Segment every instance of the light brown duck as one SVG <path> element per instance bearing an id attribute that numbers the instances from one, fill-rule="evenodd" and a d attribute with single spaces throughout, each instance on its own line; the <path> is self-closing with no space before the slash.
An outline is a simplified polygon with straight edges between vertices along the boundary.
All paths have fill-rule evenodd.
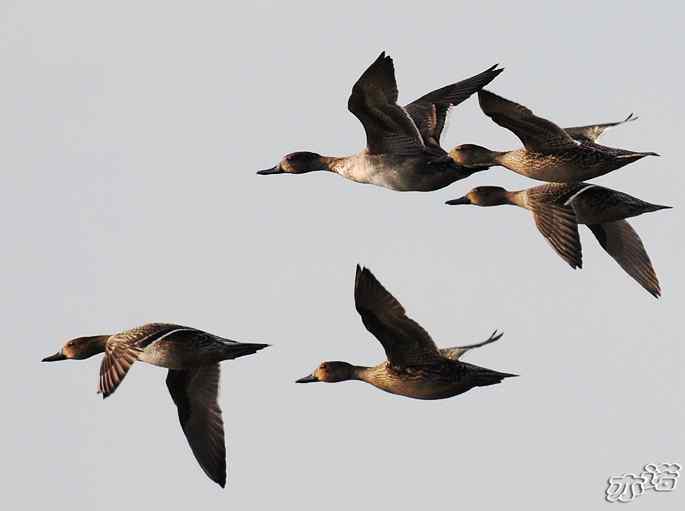
<path id="1" fill-rule="evenodd" d="M 653 267 L 640 238 L 625 219 L 670 207 L 648 203 L 624 193 L 589 183 L 551 183 L 519 191 L 508 191 L 500 187 L 486 186 L 475 188 L 463 197 L 448 201 L 448 205 L 469 204 L 481 206 L 515 205 L 531 211 L 538 229 L 560 256 L 573 268 L 582 268 L 582 251 L 577 224 L 585 224 L 593 233 L 606 252 L 634 279 L 651 294 L 658 298 L 662 292 Z"/>
<path id="2" fill-rule="evenodd" d="M 257 172 L 262 175 L 279 174 L 299 174 L 323 170 L 333 172 L 353 181 L 381 186 L 398 191 L 429 191 L 438 189 L 469 176 L 478 169 L 467 169 L 456 164 L 440 146 L 440 138 L 449 108 L 459 104 L 493 80 L 502 70 L 494 66 L 477 75 L 431 92 L 403 107 L 397 104 L 398 91 L 392 59 L 383 52 L 361 76 L 354 86 L 348 102 L 348 109 L 361 121 L 366 133 L 367 144 L 365 149 L 355 155 L 339 157 L 323 156 L 318 153 L 303 151 L 288 154 L 274 167 Z"/>
<path id="3" fill-rule="evenodd" d="M 44 362 L 72 359 L 85 359 L 100 353 L 105 353 L 101 366 L 98 390 L 105 399 L 115 391 L 134 362 L 140 361 L 169 369 L 166 384 L 173 400 L 177 407 L 180 423 L 189 444 L 198 462 L 208 477 L 224 488 L 226 481 L 226 456 L 222 412 L 217 401 L 220 375 L 219 362 L 252 354 L 269 345 L 236 342 L 193 328 L 173 324 L 152 323 L 112 335 L 102 335 L 76 338 L 69 341 L 54 355 L 44 358 Z"/>
<path id="4" fill-rule="evenodd" d="M 512 131 L 524 144 L 524 149 L 502 152 L 495 151 L 473 144 L 466 144 L 455 147 L 449 154 L 452 159 L 461 166 L 477 170 L 499 165 L 525 176 L 539 180 L 551 182 L 579 182 L 603 175 L 650 155 L 659 156 L 653 152 L 638 152 L 604 146 L 596 143 L 597 138 L 608 128 L 633 120 L 632 114 L 625 120 L 619 122 L 569 128 L 565 130 L 548 120 L 537 116 L 529 109 L 486 90 L 480 90 L 478 95 L 481 108 L 495 123 Z"/>
<path id="5" fill-rule="evenodd" d="M 404 308 L 378 281 L 368 269 L 357 266 L 354 295 L 356 308 L 365 327 L 378 339 L 385 351 L 388 360 L 373 367 L 352 365 L 346 362 L 332 361 L 321 363 L 312 374 L 298 380 L 297 383 L 322 382 L 339 382 L 349 380 L 364 381 L 384 391 L 413 398 L 429 400 L 448 398 L 465 392 L 475 387 L 487 386 L 499 383 L 505 378 L 517 375 L 492 370 L 460 361 L 460 357 L 469 350 L 498 340 L 502 334 L 493 333 L 486 341 L 465 346 L 439 349 L 425 330 L 417 323 L 406 316 Z"/>

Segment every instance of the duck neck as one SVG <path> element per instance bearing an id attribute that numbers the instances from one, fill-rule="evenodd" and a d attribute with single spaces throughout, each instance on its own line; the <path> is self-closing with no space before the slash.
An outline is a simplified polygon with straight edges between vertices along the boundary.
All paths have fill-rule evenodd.
<path id="1" fill-rule="evenodd" d="M 352 365 L 350 373 L 350 380 L 357 380 L 366 382 L 371 383 L 370 379 L 371 379 L 372 368 L 364 366 L 360 366 Z"/>
<path id="2" fill-rule="evenodd" d="M 501 152 L 503 151 L 489 151 L 489 158 L 493 165 L 497 165 L 506 166 L 508 151 Z"/>
<path id="3" fill-rule="evenodd" d="M 339 173 L 340 169 L 344 168 L 346 161 L 349 158 L 347 157 L 322 156 L 320 159 L 322 164 L 322 170 L 324 170 Z"/>
<path id="4" fill-rule="evenodd" d="M 525 149 L 502 152 L 493 152 L 493 159 L 497 164 L 515 172 L 519 172 L 520 169 L 526 165 L 526 163 L 528 154 Z"/>
<path id="5" fill-rule="evenodd" d="M 527 199 L 525 190 L 520 190 L 518 191 L 510 191 L 506 192 L 506 204 L 514 205 L 526 209 L 530 209 Z"/>
<path id="6" fill-rule="evenodd" d="M 93 336 L 82 338 L 83 345 L 81 348 L 81 358 L 88 358 L 92 356 L 96 355 L 105 351 L 106 343 L 110 336 L 108 335 L 100 335 L 98 336 Z"/>

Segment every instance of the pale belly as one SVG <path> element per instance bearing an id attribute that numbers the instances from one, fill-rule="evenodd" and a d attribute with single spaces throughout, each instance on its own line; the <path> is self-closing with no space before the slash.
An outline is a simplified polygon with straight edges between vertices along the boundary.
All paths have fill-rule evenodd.
<path id="1" fill-rule="evenodd" d="M 338 169 L 337 173 L 346 178 L 357 182 L 376 185 L 397 191 L 433 191 L 445 187 L 459 179 L 465 177 L 455 170 L 444 170 L 438 167 L 425 166 L 422 159 L 408 158 L 399 159 L 395 162 L 390 161 L 384 156 L 370 156 L 366 155 L 356 158 L 343 168 Z"/>
<path id="2" fill-rule="evenodd" d="M 151 344 L 139 356 L 137 360 L 153 365 L 170 369 L 187 369 L 199 366 L 206 365 L 209 361 L 201 361 L 197 359 L 192 350 L 179 350 L 178 344 L 174 345 L 170 343 L 159 342 Z"/>

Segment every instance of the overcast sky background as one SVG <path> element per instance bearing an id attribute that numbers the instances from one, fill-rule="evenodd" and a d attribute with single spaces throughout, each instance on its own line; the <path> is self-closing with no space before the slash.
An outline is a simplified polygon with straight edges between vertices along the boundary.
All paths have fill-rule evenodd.
<path id="1" fill-rule="evenodd" d="M 683 130 L 682 9 L 674 3 L 576 2 L 543 7 L 536 2 L 339 2 L 334 4 L 269 2 L 4 1 L 0 7 L 0 151 L 4 342 L 1 500 L 18 509 L 53 507 L 78 510 L 165 509 L 392 509 L 601 508 L 608 476 L 639 471 L 647 462 L 685 462 L 683 311 Z M 663 298 L 657 302 L 622 271 L 583 227 L 585 269 L 573 272 L 544 242 L 528 213 L 514 208 L 447 207 L 442 203 L 482 184 L 524 189 L 537 183 L 497 167 L 434 193 L 398 193 L 321 173 L 300 176 L 257 176 L 254 171 L 274 165 L 284 153 L 304 149 L 337 156 L 357 152 L 365 142 L 362 126 L 345 108 L 353 82 L 383 49 L 394 57 L 401 103 L 500 63 L 507 68 L 489 87 L 564 126 L 618 120 L 635 111 L 641 120 L 605 134 L 606 145 L 661 152 L 595 181 L 647 200 L 679 207 L 630 220 L 644 241 L 663 285 Z M 186 324 L 238 340 L 272 343 L 273 348 L 223 365 L 221 398 L 228 440 L 229 484 L 224 491 L 205 477 L 188 448 L 160 368 L 137 363 L 115 395 L 105 402 L 95 393 L 100 357 L 49 365 L 38 362 L 71 337 L 116 332 L 151 320 Z M 506 333 L 500 342 L 469 354 L 466 361 L 522 376 L 447 400 L 425 402 L 389 395 L 362 383 L 294 385 L 324 359 L 371 365 L 385 358 L 380 345 L 364 328 L 353 306 L 354 264 L 366 264 L 442 346 L 480 341 L 497 327 Z M 503 150 L 520 146 L 517 138 L 482 115 L 474 98 L 452 111 L 443 144 L 476 143 Z M 647 492 L 630 509 L 683 510 L 685 481 L 672 493 Z"/>

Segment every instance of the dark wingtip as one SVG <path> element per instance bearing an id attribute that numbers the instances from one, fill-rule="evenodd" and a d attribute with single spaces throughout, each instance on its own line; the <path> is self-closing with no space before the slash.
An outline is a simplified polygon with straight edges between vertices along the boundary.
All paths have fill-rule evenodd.
<path id="1" fill-rule="evenodd" d="M 566 261 L 573 270 L 582 269 L 582 261 L 576 262 L 570 261 Z"/>
<path id="2" fill-rule="evenodd" d="M 488 71 L 492 71 L 492 73 L 496 76 L 503 72 L 505 69 L 504 67 L 500 67 L 500 66 L 499 62 L 488 69 Z"/>
<path id="3" fill-rule="evenodd" d="M 377 58 L 374 64 L 379 63 L 385 62 L 389 62 L 391 66 L 392 64 L 392 58 L 388 55 L 386 54 L 386 50 L 383 50 Z"/>

